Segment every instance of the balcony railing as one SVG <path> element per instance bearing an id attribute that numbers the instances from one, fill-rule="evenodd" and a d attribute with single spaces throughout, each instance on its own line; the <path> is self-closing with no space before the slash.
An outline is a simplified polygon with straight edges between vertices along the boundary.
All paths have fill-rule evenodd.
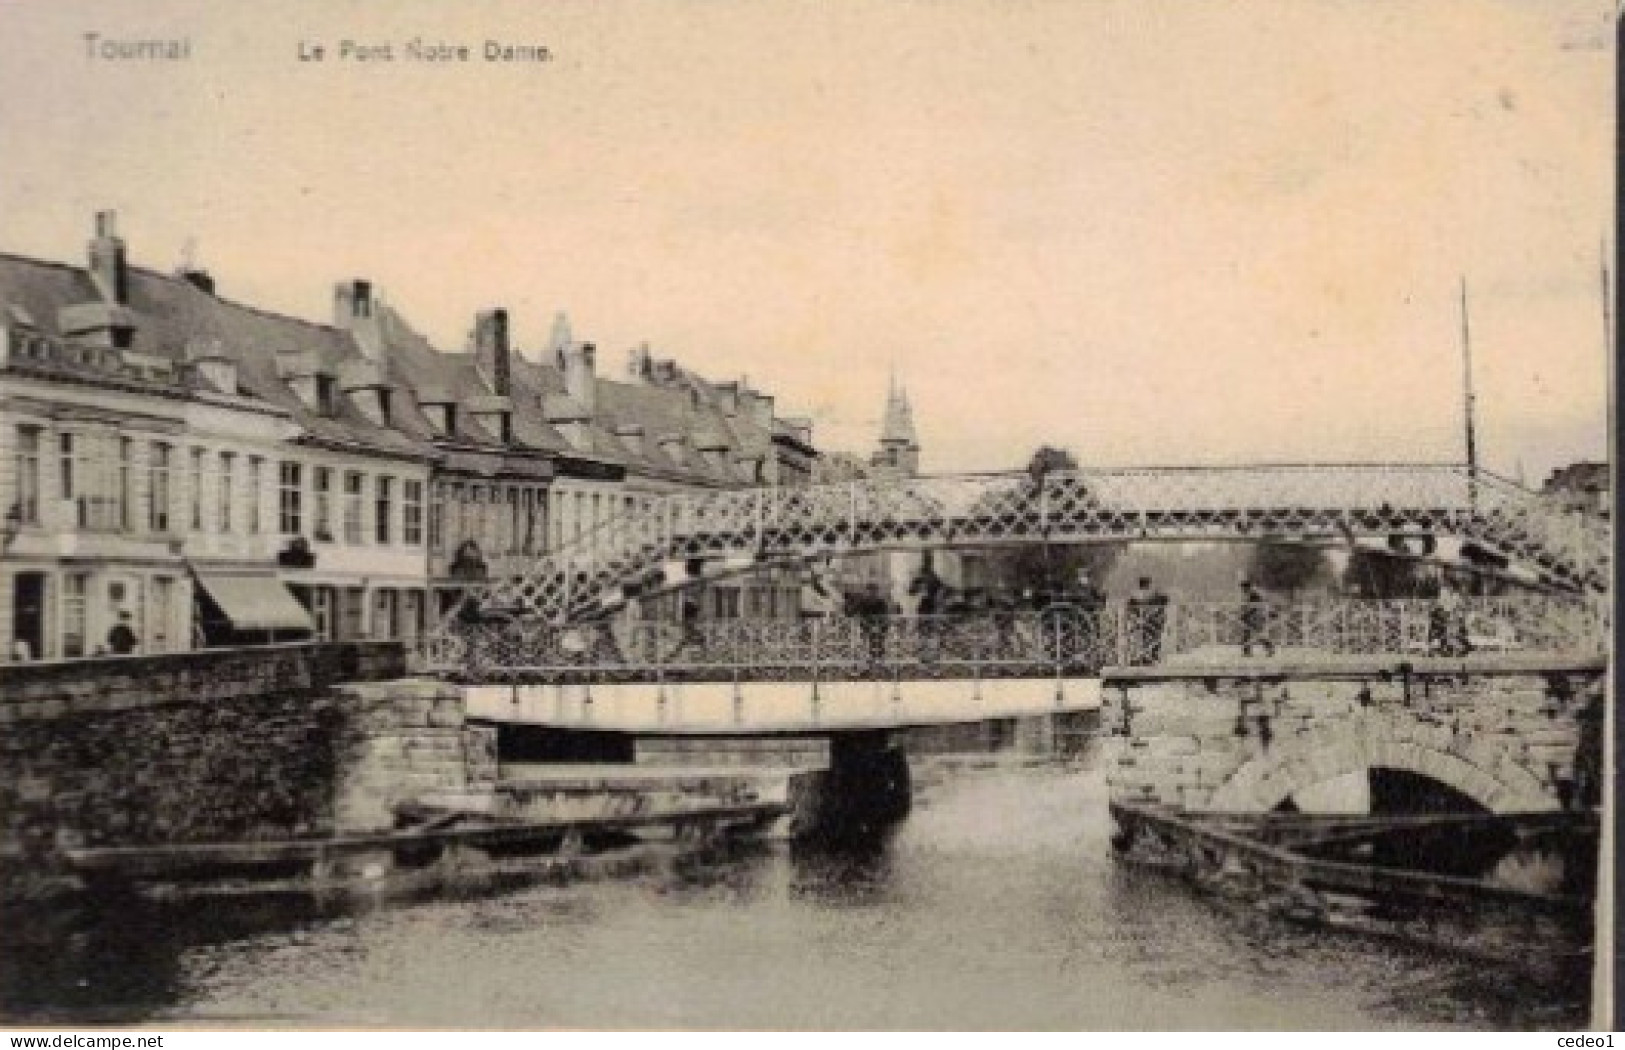
<path id="1" fill-rule="evenodd" d="M 870 678 L 949 678 L 1095 675 L 1103 666 L 1234 660 L 1239 657 L 1306 659 L 1359 655 L 1460 656 L 1486 651 L 1549 654 L 1603 653 L 1607 634 L 1597 608 L 1565 598 L 1521 597 L 1463 600 L 1456 608 L 1430 601 L 1335 601 L 1295 604 L 1198 604 L 1142 605 L 1118 601 L 1094 608 L 1058 606 L 1040 612 L 992 613 L 926 617 L 834 617 L 797 620 L 730 620 L 684 625 L 660 622 L 605 622 L 562 628 L 535 622 L 461 624 L 426 639 L 419 669 L 472 681 L 512 678 L 560 682 L 632 680 L 802 680 Z"/>

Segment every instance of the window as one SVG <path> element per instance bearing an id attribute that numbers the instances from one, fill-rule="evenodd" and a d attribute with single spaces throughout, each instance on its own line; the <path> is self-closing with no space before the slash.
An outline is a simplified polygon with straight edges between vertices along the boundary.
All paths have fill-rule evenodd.
<path id="1" fill-rule="evenodd" d="M 464 536 L 464 485 L 448 485 L 437 507 L 444 507 L 444 545 L 442 549 L 455 549 Z"/>
<path id="2" fill-rule="evenodd" d="M 481 547 L 485 552 L 500 553 L 503 549 L 502 543 L 503 523 L 502 487 L 493 485 L 485 488 L 485 498 L 482 504 L 483 521 Z"/>
<path id="3" fill-rule="evenodd" d="M 358 544 L 363 543 L 363 494 L 364 474 L 352 471 L 344 474 L 344 503 L 343 510 L 345 543 Z"/>
<path id="4" fill-rule="evenodd" d="M 522 529 L 520 489 L 511 486 L 507 490 L 507 514 L 505 542 L 501 549 L 506 553 L 513 553 L 518 550 Z"/>
<path id="5" fill-rule="evenodd" d="M 446 485 L 436 485 L 434 491 L 434 500 L 429 509 L 429 540 L 430 546 L 433 551 L 439 552 L 445 550 L 444 527 L 444 513 L 443 508 L 446 501 Z"/>
<path id="6" fill-rule="evenodd" d="M 61 496 L 74 504 L 75 527 L 110 532 L 126 528 L 124 496 L 128 473 L 121 456 L 125 450 L 112 433 L 88 431 L 80 433 L 61 433 L 58 441 Z"/>
<path id="7" fill-rule="evenodd" d="M 85 573 L 68 573 L 63 578 L 62 623 L 62 656 L 67 659 L 86 655 L 87 630 L 86 617 L 86 603 L 89 575 Z"/>
<path id="8" fill-rule="evenodd" d="M 391 543 L 392 499 L 392 478 L 388 476 L 380 476 L 375 479 L 375 541 L 381 545 Z"/>
<path id="9" fill-rule="evenodd" d="M 394 639 L 397 635 L 396 615 L 397 605 L 397 592 L 391 589 L 380 589 L 374 592 L 374 607 L 371 628 L 371 637 L 382 640 Z"/>
<path id="10" fill-rule="evenodd" d="M 357 639 L 362 637 L 365 614 L 366 590 L 360 587 L 349 587 L 341 592 L 342 598 L 339 627 L 339 637 L 343 640 Z"/>
<path id="11" fill-rule="evenodd" d="M 423 481 L 407 479 L 403 481 L 403 542 L 411 547 L 421 545 L 423 541 Z"/>
<path id="12" fill-rule="evenodd" d="M 400 595 L 400 605 L 397 626 L 399 636 L 413 641 L 421 634 L 423 625 L 423 592 L 412 590 L 403 590 Z"/>
<path id="13" fill-rule="evenodd" d="M 220 534 L 229 534 L 233 531 L 234 479 L 236 455 L 230 452 L 220 452 L 219 457 L 218 516 Z"/>
<path id="14" fill-rule="evenodd" d="M 319 415 L 331 417 L 335 414 L 334 396 L 336 388 L 335 376 L 319 374 L 315 377 L 316 397 L 316 410 Z"/>
<path id="15" fill-rule="evenodd" d="M 69 433 L 59 434 L 60 470 L 60 493 L 63 500 L 71 500 L 75 499 L 75 469 L 74 448 L 75 435 Z"/>
<path id="16" fill-rule="evenodd" d="M 133 458 L 133 441 L 128 438 L 120 438 L 117 483 L 117 498 L 115 516 L 118 528 L 122 531 L 127 531 L 131 528 L 130 512 L 133 501 L 132 480 Z"/>
<path id="17" fill-rule="evenodd" d="M 204 524 L 203 499 L 205 449 L 195 447 L 190 450 L 190 528 L 194 531 L 202 531 Z"/>
<path id="18" fill-rule="evenodd" d="M 170 494 L 170 478 L 172 446 L 163 442 L 155 442 L 151 449 L 148 467 L 148 530 L 154 532 L 167 532 L 169 528 Z"/>
<path id="19" fill-rule="evenodd" d="M 151 626 L 151 651 L 160 653 L 169 651 L 169 629 L 172 613 L 174 581 L 169 577 L 158 576 L 153 578 Z"/>
<path id="20" fill-rule="evenodd" d="M 15 504 L 20 524 L 39 525 L 40 481 L 40 446 L 41 428 L 37 426 L 18 426 L 17 431 L 18 442 L 15 457 L 15 470 L 17 491 Z"/>
<path id="21" fill-rule="evenodd" d="M 259 535 L 262 530 L 261 507 L 261 496 L 263 481 L 263 458 L 251 455 L 247 460 L 248 474 L 245 497 L 246 501 L 246 509 L 247 531 L 252 535 Z"/>
<path id="22" fill-rule="evenodd" d="M 546 499 L 545 490 L 539 488 L 530 490 L 522 551 L 527 554 L 539 553 L 539 546 L 545 534 L 545 513 Z"/>
<path id="23" fill-rule="evenodd" d="M 279 466 L 279 530 L 283 535 L 296 536 L 302 533 L 302 464 L 292 461 L 282 461 Z"/>
<path id="24" fill-rule="evenodd" d="M 317 540 L 331 541 L 333 537 L 331 521 L 331 493 L 332 471 L 330 467 L 318 466 L 313 469 L 314 505 L 314 520 L 313 524 L 314 536 Z"/>

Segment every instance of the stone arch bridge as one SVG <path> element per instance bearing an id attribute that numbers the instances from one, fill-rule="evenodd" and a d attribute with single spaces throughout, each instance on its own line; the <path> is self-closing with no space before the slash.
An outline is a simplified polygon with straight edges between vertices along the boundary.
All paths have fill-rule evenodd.
<path id="1" fill-rule="evenodd" d="M 1602 726 L 1606 663 L 1599 655 L 1503 654 L 1462 659 L 1423 658 L 1406 661 L 1368 658 L 1196 667 L 1119 668 L 1108 671 L 1103 686 L 1103 724 L 1120 743 L 1109 778 L 1113 802 L 1170 807 L 1194 813 L 1259 814 L 1292 807 L 1316 788 L 1352 774 L 1384 769 L 1410 774 L 1443 786 L 1489 814 L 1530 813 L 1594 807 L 1601 787 Z"/>

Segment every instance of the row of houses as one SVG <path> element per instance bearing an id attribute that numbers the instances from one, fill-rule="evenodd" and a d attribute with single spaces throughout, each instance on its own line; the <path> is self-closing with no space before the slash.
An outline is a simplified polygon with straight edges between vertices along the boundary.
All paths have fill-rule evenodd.
<path id="1" fill-rule="evenodd" d="M 713 382 L 640 346 L 615 378 L 560 315 L 546 344 L 525 354 L 511 344 L 507 312 L 489 309 L 472 318 L 470 344 L 455 353 L 434 346 L 363 279 L 336 285 L 330 323 L 314 323 L 229 301 L 201 269 L 164 274 L 129 264 L 112 212 L 99 213 L 84 266 L 0 255 L 0 635 L 0 659 L 68 659 L 131 648 L 151 653 L 292 637 L 413 639 L 473 584 L 579 538 L 612 515 L 641 508 L 668 493 L 744 486 L 804 484 L 822 474 L 809 420 L 779 415 L 774 397 L 742 382 Z M 799 588 L 796 579 L 767 574 L 706 592 L 704 615 L 793 616 Z M 911 433 L 886 435 L 890 458 L 918 456 Z"/>

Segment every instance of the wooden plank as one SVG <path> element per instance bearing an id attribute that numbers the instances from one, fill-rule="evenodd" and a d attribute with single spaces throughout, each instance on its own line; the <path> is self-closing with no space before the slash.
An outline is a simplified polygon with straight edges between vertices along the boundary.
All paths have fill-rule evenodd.
<path id="1" fill-rule="evenodd" d="M 1165 809 L 1112 802 L 1112 813 L 1126 824 L 1144 824 L 1173 839 L 1185 841 L 1188 848 L 1208 850 L 1222 859 L 1226 855 L 1242 858 L 1249 870 L 1282 888 L 1297 886 L 1368 896 L 1380 896 L 1435 903 L 1511 905 L 1537 911 L 1564 914 L 1588 913 L 1592 903 L 1583 899 L 1493 885 L 1481 881 L 1414 870 L 1318 859 L 1254 839 L 1225 828 L 1211 826 Z"/>
<path id="2" fill-rule="evenodd" d="M 756 803 L 739 805 L 703 807 L 652 814 L 449 827 L 414 828 L 401 831 L 323 839 L 228 843 L 199 843 L 147 846 L 66 849 L 63 854 L 70 865 L 79 871 L 145 875 L 220 867 L 249 867 L 320 861 L 349 854 L 426 845 L 461 844 L 473 846 L 511 844 L 557 836 L 634 831 L 671 825 L 714 825 L 771 821 L 787 812 L 785 805 L 777 803 Z"/>
<path id="3" fill-rule="evenodd" d="M 1315 814 L 1182 814 L 1198 825 L 1217 826 L 1274 844 L 1298 848 L 1355 844 L 1418 831 L 1447 830 L 1473 831 L 1504 826 L 1517 833 L 1563 830 L 1595 830 L 1598 826 L 1597 814 L 1559 811 L 1538 811 L 1525 813 L 1423 814 L 1399 814 L 1382 816 Z"/>

